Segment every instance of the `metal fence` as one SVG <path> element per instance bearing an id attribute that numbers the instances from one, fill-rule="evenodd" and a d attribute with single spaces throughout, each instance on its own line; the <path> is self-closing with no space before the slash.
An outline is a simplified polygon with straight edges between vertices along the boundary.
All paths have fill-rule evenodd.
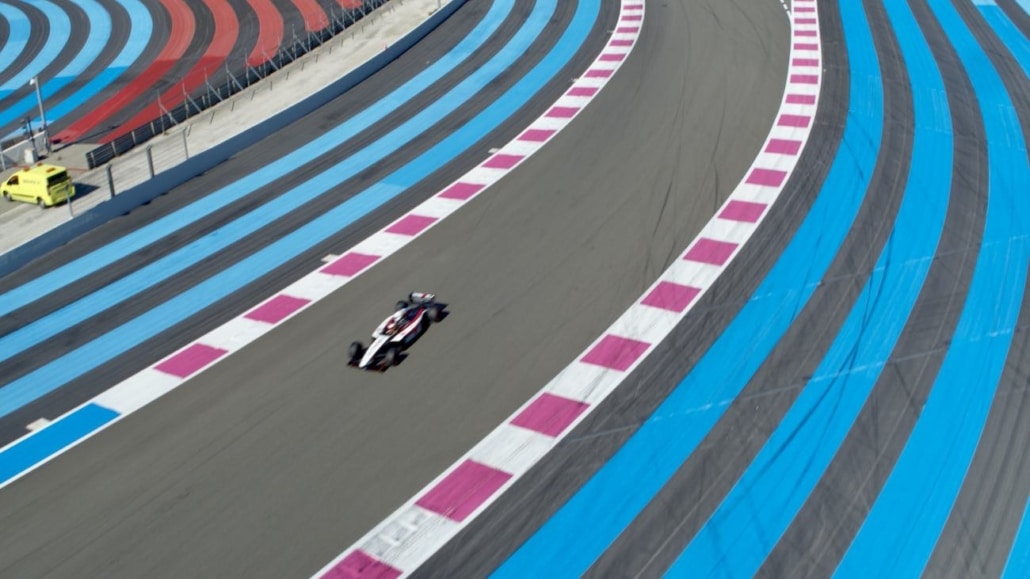
<path id="1" fill-rule="evenodd" d="M 24 165 L 30 165 L 34 163 L 40 152 L 44 150 L 46 142 L 43 132 L 39 132 L 30 137 L 14 143 L 0 151 L 0 170 L 5 170 L 14 167 Z M 30 152 L 31 157 L 26 156 L 26 152 Z"/>
<path id="2" fill-rule="evenodd" d="M 90 169 L 102 165 L 190 118 L 242 91 L 259 81 L 277 72 L 285 66 L 317 48 L 333 37 L 360 21 L 381 6 L 388 4 L 390 0 L 363 0 L 361 5 L 354 9 L 342 9 L 338 12 L 331 8 L 329 20 L 322 29 L 299 36 L 293 31 L 292 39 L 271 56 L 267 56 L 261 64 L 252 67 L 246 62 L 232 70 L 227 62 L 214 85 L 209 77 L 201 88 L 189 95 L 183 86 L 184 101 L 173 109 L 166 109 L 158 96 L 157 102 L 161 115 L 150 122 L 86 153 L 87 164 Z"/>

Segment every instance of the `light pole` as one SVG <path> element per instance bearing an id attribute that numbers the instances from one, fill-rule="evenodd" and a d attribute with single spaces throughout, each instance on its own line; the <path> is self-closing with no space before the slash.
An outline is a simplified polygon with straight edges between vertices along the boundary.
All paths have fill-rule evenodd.
<path id="1" fill-rule="evenodd" d="M 51 153 L 51 145 L 48 131 L 49 131 L 42 99 L 40 85 L 38 81 L 38 76 L 34 76 L 30 81 L 30 85 L 34 86 L 40 115 L 41 117 L 41 126 L 44 139 L 45 149 L 48 155 Z"/>

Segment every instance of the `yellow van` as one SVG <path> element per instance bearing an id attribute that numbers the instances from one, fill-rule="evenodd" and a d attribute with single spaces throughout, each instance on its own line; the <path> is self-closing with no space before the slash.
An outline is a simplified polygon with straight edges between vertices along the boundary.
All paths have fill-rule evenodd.
<path id="1" fill-rule="evenodd" d="M 8 201 L 22 201 L 48 207 L 69 199 L 74 195 L 74 186 L 66 169 L 61 166 L 40 163 L 32 167 L 26 167 L 13 174 L 0 187 L 3 197 Z"/>

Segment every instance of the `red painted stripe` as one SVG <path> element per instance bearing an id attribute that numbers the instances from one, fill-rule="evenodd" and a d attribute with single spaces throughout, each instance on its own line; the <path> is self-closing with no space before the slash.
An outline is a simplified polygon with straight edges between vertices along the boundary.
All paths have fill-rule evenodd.
<path id="1" fill-rule="evenodd" d="M 66 129 L 55 136 L 55 142 L 74 142 L 101 124 L 112 115 L 143 95 L 156 84 L 182 57 L 194 39 L 196 24 L 194 14 L 184 0 L 161 0 L 162 5 L 168 13 L 170 20 L 169 40 L 152 63 L 136 77 L 126 84 L 116 93 L 85 115 L 80 117 Z"/>
<path id="2" fill-rule="evenodd" d="M 567 93 L 568 96 L 588 97 L 595 95 L 598 91 L 598 87 L 579 86 L 575 87 L 572 87 Z"/>
<path id="3" fill-rule="evenodd" d="M 726 206 L 720 214 L 720 218 L 728 220 L 754 223 L 758 221 L 767 208 L 766 204 L 736 200 L 732 200 Z"/>
<path id="4" fill-rule="evenodd" d="M 227 0 L 203 0 L 212 15 L 214 27 L 212 39 L 205 52 L 184 77 L 161 95 L 162 106 L 170 109 L 184 102 L 183 87 L 187 93 L 191 93 L 204 83 L 207 75 L 218 73 L 236 42 L 238 37 L 239 23 L 235 12 Z M 141 126 L 161 115 L 157 102 L 153 102 L 129 120 L 117 131 L 106 136 L 101 142 L 107 143 L 137 127 Z"/>
<path id="5" fill-rule="evenodd" d="M 204 368 L 228 353 L 227 350 L 198 343 L 195 343 L 157 365 L 153 368 L 159 371 L 181 378 L 186 378 Z"/>
<path id="6" fill-rule="evenodd" d="M 271 324 L 277 324 L 287 317 L 306 305 L 311 301 L 303 298 L 290 296 L 285 294 L 280 294 L 247 313 L 244 317 L 250 319 Z"/>
<path id="7" fill-rule="evenodd" d="M 789 80 L 790 83 L 799 84 L 818 84 L 819 79 L 818 75 L 792 74 Z"/>
<path id="8" fill-rule="evenodd" d="M 777 121 L 777 126 L 783 126 L 803 128 L 808 127 L 811 120 L 811 117 L 803 115 L 781 114 Z"/>
<path id="9" fill-rule="evenodd" d="M 516 165 L 526 157 L 519 155 L 497 153 L 490 158 L 482 165 L 487 168 L 510 169 Z"/>
<path id="10" fill-rule="evenodd" d="M 788 94 L 785 101 L 789 104 L 815 104 L 816 100 L 815 95 L 797 94 Z"/>
<path id="11" fill-rule="evenodd" d="M 539 142 L 545 141 L 555 134 L 556 130 L 542 129 L 529 129 L 517 138 L 522 141 Z"/>
<path id="12" fill-rule="evenodd" d="M 666 281 L 661 281 L 649 294 L 642 299 L 641 304 L 653 307 L 681 313 L 691 304 L 701 292 L 700 288 L 693 287 Z"/>
<path id="13" fill-rule="evenodd" d="M 586 354 L 581 358 L 582 362 L 620 371 L 625 371 L 641 356 L 645 353 L 650 344 L 629 338 L 608 334 L 600 341 Z"/>
<path id="14" fill-rule="evenodd" d="M 512 420 L 511 424 L 552 437 L 557 437 L 589 407 L 587 403 L 570 399 L 544 392 L 538 397 L 517 416 Z"/>
<path id="15" fill-rule="evenodd" d="M 697 262 L 720 266 L 724 265 L 732 255 L 734 250 L 738 247 L 735 243 L 706 238 L 699 238 L 687 253 L 683 259 Z"/>
<path id="16" fill-rule="evenodd" d="M 471 460 L 466 460 L 433 488 L 415 502 L 418 506 L 459 522 L 463 521 L 496 492 L 512 475 L 508 473 Z"/>
<path id="17" fill-rule="evenodd" d="M 355 550 L 326 572 L 321 578 L 326 579 L 395 579 L 402 575 L 401 571 L 375 558 L 371 555 L 361 550 Z"/>
<path id="18" fill-rule="evenodd" d="M 316 31 L 328 26 L 328 16 L 317 0 L 293 0 L 293 3 L 301 14 L 307 31 Z"/>
<path id="19" fill-rule="evenodd" d="M 437 221 L 438 219 L 434 217 L 409 214 L 393 224 L 385 230 L 385 232 L 408 236 L 417 235 Z"/>
<path id="20" fill-rule="evenodd" d="M 282 16 L 277 7 L 269 0 L 247 0 L 249 4 L 257 16 L 259 23 L 259 35 L 254 47 L 248 56 L 247 61 L 248 66 L 255 66 L 265 61 L 266 57 L 270 57 L 275 54 L 282 43 L 284 26 Z"/>
<path id="21" fill-rule="evenodd" d="M 579 107 L 553 106 L 546 114 L 547 117 L 556 118 L 571 118 L 579 111 Z"/>
<path id="22" fill-rule="evenodd" d="M 746 181 L 748 183 L 763 186 L 775 187 L 780 186 L 786 177 L 786 171 L 761 168 L 753 168 Z"/>
<path id="23" fill-rule="evenodd" d="M 439 197 L 460 200 L 467 200 L 476 194 L 484 188 L 483 184 L 465 183 L 460 182 L 454 184 L 439 194 Z"/>
<path id="24" fill-rule="evenodd" d="M 350 276 L 356 275 L 376 262 L 382 256 L 365 254 L 354 252 L 350 252 L 320 270 L 323 273 L 331 275 Z"/>
<path id="25" fill-rule="evenodd" d="M 801 145 L 801 141 L 784 139 L 770 139 L 765 149 L 765 152 L 776 154 L 793 155 L 797 155 L 800 150 Z"/>

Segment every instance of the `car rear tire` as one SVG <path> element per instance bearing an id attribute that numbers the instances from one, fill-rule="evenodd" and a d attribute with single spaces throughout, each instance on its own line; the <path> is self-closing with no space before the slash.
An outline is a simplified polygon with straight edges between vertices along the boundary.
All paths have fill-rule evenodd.
<path id="1" fill-rule="evenodd" d="M 433 306 L 426 309 L 426 318 L 432 322 L 439 322 L 442 318 L 443 312 L 442 310 L 443 308 L 439 306 Z"/>
<path id="2" fill-rule="evenodd" d="M 399 350 L 394 347 L 390 347 L 384 354 L 383 361 L 383 365 L 388 367 L 396 365 L 399 361 Z"/>
<path id="3" fill-rule="evenodd" d="M 348 351 L 349 359 L 354 362 L 358 361 L 364 353 L 364 347 L 362 343 L 356 341 L 351 344 Z"/>
<path id="4" fill-rule="evenodd" d="M 398 301 L 396 304 L 396 310 L 401 310 L 405 309 L 409 306 L 408 302 L 401 300 L 403 301 Z"/>

